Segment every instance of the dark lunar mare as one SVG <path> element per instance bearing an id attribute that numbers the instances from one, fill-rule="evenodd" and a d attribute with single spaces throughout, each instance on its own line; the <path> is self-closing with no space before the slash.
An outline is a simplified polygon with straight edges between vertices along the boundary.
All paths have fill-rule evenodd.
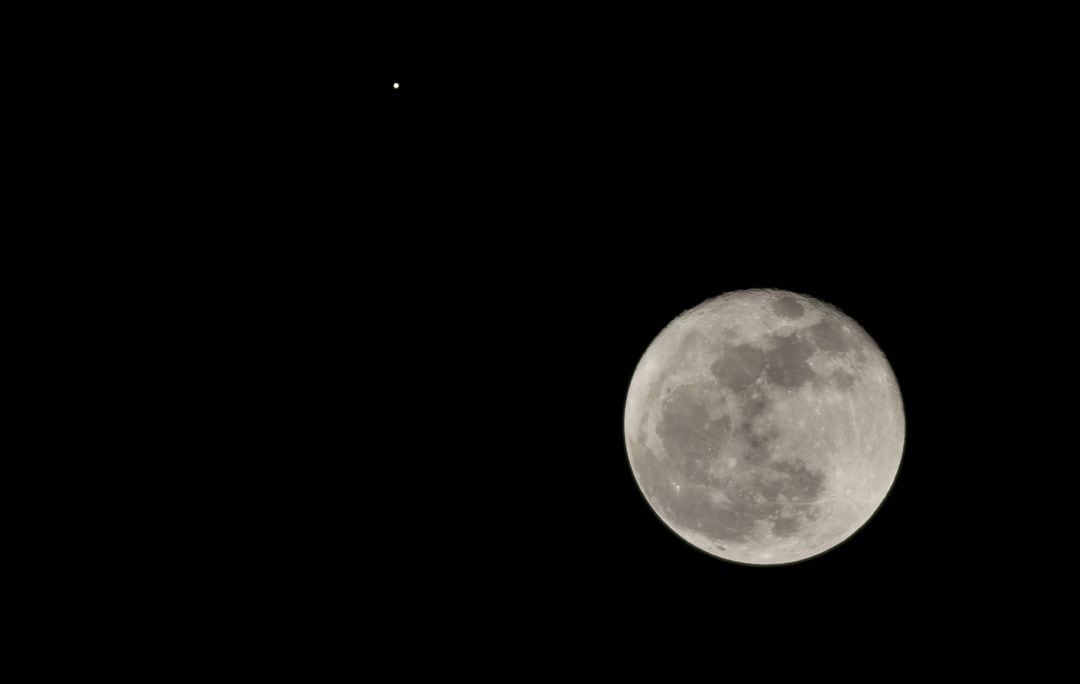
<path id="1" fill-rule="evenodd" d="M 783 296 L 776 300 L 772 305 L 772 309 L 775 314 L 783 318 L 792 320 L 801 318 L 804 312 L 804 308 L 795 297 L 787 296 Z"/>
<path id="2" fill-rule="evenodd" d="M 754 345 L 744 344 L 721 345 L 719 358 L 710 366 L 711 373 L 721 386 L 738 392 L 747 389 L 762 377 L 771 384 L 785 388 L 795 388 L 814 379 L 816 375 L 807 361 L 816 351 L 814 342 L 797 333 L 787 336 L 773 335 L 766 338 L 763 345 L 767 350 Z M 835 340 L 827 338 L 826 344 L 835 346 Z"/>
<path id="3" fill-rule="evenodd" d="M 709 418 L 709 395 L 700 387 L 689 385 L 674 389 L 665 403 L 657 431 L 668 457 L 661 462 L 641 441 L 635 446 L 635 462 L 642 487 L 651 500 L 663 505 L 669 522 L 719 540 L 746 542 L 754 532 L 758 521 L 775 519 L 773 529 L 779 535 L 790 535 L 801 529 L 801 518 L 783 517 L 785 502 L 797 504 L 814 501 L 824 488 L 824 475 L 811 470 L 801 461 L 778 461 L 773 459 L 770 446 L 778 435 L 776 426 L 761 423 L 760 418 L 768 409 L 767 395 L 755 393 L 744 401 L 741 423 L 733 429 L 730 415 Z M 719 457 L 722 446 L 732 437 L 741 438 L 748 447 L 736 468 L 741 476 L 731 481 L 741 484 L 723 486 L 711 476 L 710 467 Z M 717 489 L 727 498 L 727 502 L 717 500 Z M 813 515 L 813 507 L 806 507 L 806 514 Z"/>

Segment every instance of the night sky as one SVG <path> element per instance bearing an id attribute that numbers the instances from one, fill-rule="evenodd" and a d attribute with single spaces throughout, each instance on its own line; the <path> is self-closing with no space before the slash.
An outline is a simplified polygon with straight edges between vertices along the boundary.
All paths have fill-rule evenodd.
<path id="1" fill-rule="evenodd" d="M 35 667 L 217 673 L 233 681 L 264 670 L 300 681 L 333 681 L 386 671 L 405 679 L 482 674 L 503 678 L 641 674 L 782 677 L 898 672 L 987 674 L 1007 665 L 1048 668 L 1060 642 L 1041 615 L 1059 603 L 1068 521 L 1067 424 L 1073 284 L 1065 136 L 1076 75 L 1076 33 L 1058 5 L 984 3 L 981 8 L 917 7 L 824 11 L 773 6 L 752 11 L 423 12 L 411 7 L 357 17 L 77 17 L 28 19 L 14 48 L 6 231 L 0 419 L 18 632 Z M 895 487 L 869 526 L 831 552 L 788 568 L 749 568 L 711 558 L 676 538 L 650 511 L 628 468 L 622 433 L 623 402 L 636 363 L 655 334 L 678 313 L 724 291 L 755 287 L 792 289 L 837 305 L 873 335 L 895 370 L 908 414 L 905 456 Z"/>

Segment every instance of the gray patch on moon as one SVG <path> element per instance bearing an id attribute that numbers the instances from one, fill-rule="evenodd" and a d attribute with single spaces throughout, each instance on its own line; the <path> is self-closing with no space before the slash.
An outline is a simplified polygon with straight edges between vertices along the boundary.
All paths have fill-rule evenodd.
<path id="1" fill-rule="evenodd" d="M 803 316 L 804 309 L 797 299 L 791 296 L 782 296 L 773 303 L 772 308 L 773 312 L 779 316 L 786 319 L 797 319 Z"/>
<path id="2" fill-rule="evenodd" d="M 731 431 L 731 417 L 724 415 L 716 419 L 710 418 L 707 399 L 698 388 L 691 386 L 680 386 L 673 391 L 664 408 L 661 419 L 657 426 L 657 432 L 669 457 L 675 461 L 675 466 L 686 475 L 695 475 L 704 471 L 703 461 L 715 456 Z"/>
<path id="3" fill-rule="evenodd" d="M 816 349 L 797 335 L 771 337 L 771 347 L 767 351 L 756 346 L 747 344 L 723 345 L 720 357 L 710 365 L 711 373 L 722 386 L 735 390 L 742 390 L 757 382 L 764 375 L 768 382 L 783 387 L 796 387 L 814 378 L 816 374 L 807 361 Z"/>
<path id="4" fill-rule="evenodd" d="M 812 379 L 816 374 L 807 362 L 814 350 L 810 345 L 804 343 L 795 335 L 780 337 L 774 349 L 767 354 L 766 374 L 770 382 L 779 386 L 791 388 L 796 387 Z"/>
<path id="5" fill-rule="evenodd" d="M 849 336 L 837 322 L 826 318 L 807 329 L 818 349 L 828 352 L 841 352 L 847 350 L 850 345 Z"/>
<path id="6" fill-rule="evenodd" d="M 747 446 L 742 458 L 745 463 L 753 465 L 761 464 L 767 462 L 771 457 L 770 442 L 773 438 L 771 434 L 758 432 L 751 424 L 745 424 L 739 428 L 737 432 L 739 436 L 744 437 Z"/>
<path id="7" fill-rule="evenodd" d="M 842 389 L 850 389 L 854 384 L 856 379 L 854 375 L 847 371 L 841 368 L 836 370 L 832 375 L 832 380 L 836 386 Z"/>
<path id="8" fill-rule="evenodd" d="M 742 406 L 742 415 L 744 421 L 751 421 L 766 413 L 770 405 L 768 398 L 759 393 L 750 396 L 743 401 Z"/>
<path id="9" fill-rule="evenodd" d="M 784 475 L 784 494 L 794 501 L 802 503 L 813 501 L 823 493 L 826 478 L 825 474 L 811 468 L 804 462 L 800 460 L 794 461 L 781 461 L 772 466 L 773 470 L 780 472 Z"/>
<path id="10" fill-rule="evenodd" d="M 790 536 L 796 533 L 802 527 L 797 520 L 787 517 L 782 517 L 773 522 L 772 531 L 776 535 L 782 537 Z"/>
<path id="11" fill-rule="evenodd" d="M 732 389 L 741 390 L 756 382 L 765 368 L 766 352 L 751 345 L 729 345 L 724 347 L 723 355 L 711 365 L 710 369 L 715 378 L 723 385 Z"/>
<path id="12" fill-rule="evenodd" d="M 771 404 L 769 398 L 763 392 L 759 391 L 743 401 L 741 413 L 741 421 L 734 431 L 733 436 L 741 444 L 745 444 L 745 450 L 740 453 L 739 460 L 749 464 L 760 464 L 768 461 L 771 457 L 771 442 L 779 435 L 775 425 L 767 421 L 767 414 Z"/>

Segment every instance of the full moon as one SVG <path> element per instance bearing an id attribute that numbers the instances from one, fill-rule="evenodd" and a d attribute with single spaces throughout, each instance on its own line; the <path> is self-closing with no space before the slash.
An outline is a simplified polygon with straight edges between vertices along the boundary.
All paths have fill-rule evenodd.
<path id="1" fill-rule="evenodd" d="M 844 541 L 865 524 L 885 498 L 897 474 L 904 445 L 905 419 L 898 383 L 881 349 L 856 322 L 831 305 L 805 295 L 776 290 L 749 290 L 726 293 L 679 315 L 650 343 L 634 373 L 625 405 L 624 431 L 631 468 L 643 495 L 657 516 L 682 539 L 710 554 L 734 562 L 758 565 L 792 563 L 823 553 Z"/>

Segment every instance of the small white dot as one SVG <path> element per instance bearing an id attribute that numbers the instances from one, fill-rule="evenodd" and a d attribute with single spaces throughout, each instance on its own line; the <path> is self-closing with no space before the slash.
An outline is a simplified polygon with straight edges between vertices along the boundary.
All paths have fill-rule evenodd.
<path id="1" fill-rule="evenodd" d="M 393 87 L 395 89 L 399 89 L 399 83 L 394 82 Z"/>

